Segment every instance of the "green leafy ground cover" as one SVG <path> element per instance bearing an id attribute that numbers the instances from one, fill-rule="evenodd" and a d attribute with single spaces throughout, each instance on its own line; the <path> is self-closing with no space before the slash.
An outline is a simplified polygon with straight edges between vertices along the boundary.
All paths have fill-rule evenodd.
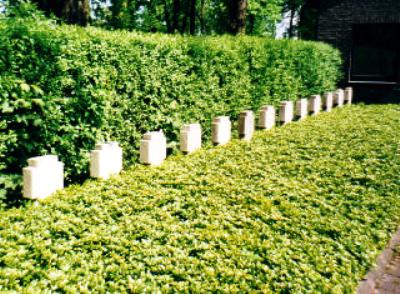
<path id="1" fill-rule="evenodd" d="M 38 205 L 29 204 L 25 207 L 2 212 L 0 216 L 0 290 L 12 290 L 33 292 L 56 290 L 60 292 L 126 292 L 139 292 L 159 290 L 163 292 L 238 292 L 332 292 L 337 293 L 354 291 L 358 281 L 372 265 L 379 252 L 383 249 L 400 222 L 400 160 L 399 151 L 400 105 L 381 106 L 351 106 L 266 132 L 258 132 L 251 143 L 235 141 L 224 147 L 207 148 L 189 157 L 178 155 L 168 159 L 161 167 L 153 168 L 136 165 L 121 175 L 105 182 L 90 180 L 82 186 L 71 186 Z"/>

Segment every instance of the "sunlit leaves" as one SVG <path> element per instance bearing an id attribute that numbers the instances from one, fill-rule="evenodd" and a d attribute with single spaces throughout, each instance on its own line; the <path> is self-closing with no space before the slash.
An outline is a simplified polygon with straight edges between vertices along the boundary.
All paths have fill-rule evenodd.
<path id="1" fill-rule="evenodd" d="M 74 186 L 58 193 L 42 203 L 0 213 L 0 290 L 41 292 L 51 289 L 55 292 L 180 292 L 352 293 L 361 278 L 371 266 L 399 224 L 400 194 L 399 187 L 400 161 L 399 152 L 400 140 L 396 132 L 400 125 L 400 107 L 396 105 L 381 106 L 351 106 L 325 113 L 266 132 L 258 132 L 250 143 L 236 140 L 224 147 L 210 147 L 189 156 L 177 155 L 170 158 L 159 168 L 135 165 L 121 175 L 108 181 L 88 181 L 81 186 Z"/>

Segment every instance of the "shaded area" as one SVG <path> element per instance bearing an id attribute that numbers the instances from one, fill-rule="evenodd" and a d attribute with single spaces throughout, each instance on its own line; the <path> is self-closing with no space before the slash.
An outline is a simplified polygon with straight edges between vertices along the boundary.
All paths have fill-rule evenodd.
<path id="1" fill-rule="evenodd" d="M 368 104 L 400 104 L 400 85 L 392 86 L 394 85 L 358 85 L 356 84 L 352 86 L 354 90 L 354 102 L 362 102 Z"/>

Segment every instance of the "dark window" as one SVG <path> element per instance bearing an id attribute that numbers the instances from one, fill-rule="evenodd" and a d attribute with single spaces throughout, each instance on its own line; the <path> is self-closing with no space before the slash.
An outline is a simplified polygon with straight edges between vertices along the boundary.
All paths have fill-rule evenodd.
<path id="1" fill-rule="evenodd" d="M 363 25 L 353 25 L 353 46 L 351 59 L 350 76 L 351 81 L 387 82 L 398 82 L 400 75 L 400 24 L 367 24 Z"/>

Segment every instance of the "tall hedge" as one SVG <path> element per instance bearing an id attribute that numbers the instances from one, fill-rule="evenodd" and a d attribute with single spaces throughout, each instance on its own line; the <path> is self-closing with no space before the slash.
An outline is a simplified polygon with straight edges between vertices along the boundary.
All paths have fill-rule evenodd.
<path id="1" fill-rule="evenodd" d="M 73 181 L 86 178 L 88 171 L 88 156 L 96 141 L 108 139 L 119 141 L 122 145 L 126 162 L 136 161 L 140 139 L 145 131 L 161 129 L 165 131 L 171 146 L 176 145 L 181 125 L 188 122 L 200 122 L 204 127 L 204 137 L 208 138 L 210 121 L 215 115 L 229 115 L 234 118 L 243 109 L 257 109 L 263 104 L 276 104 L 281 100 L 297 98 L 334 89 L 339 77 L 341 60 L 338 51 L 324 44 L 309 42 L 248 37 L 189 37 L 131 33 L 124 31 L 111 32 L 93 28 L 84 29 L 72 26 L 58 25 L 46 20 L 9 19 L 0 23 L 0 127 L 14 137 L 0 142 L 0 155 L 3 175 L 20 174 L 27 158 L 41 154 L 51 153 L 58 154 L 66 166 L 67 181 Z"/>

